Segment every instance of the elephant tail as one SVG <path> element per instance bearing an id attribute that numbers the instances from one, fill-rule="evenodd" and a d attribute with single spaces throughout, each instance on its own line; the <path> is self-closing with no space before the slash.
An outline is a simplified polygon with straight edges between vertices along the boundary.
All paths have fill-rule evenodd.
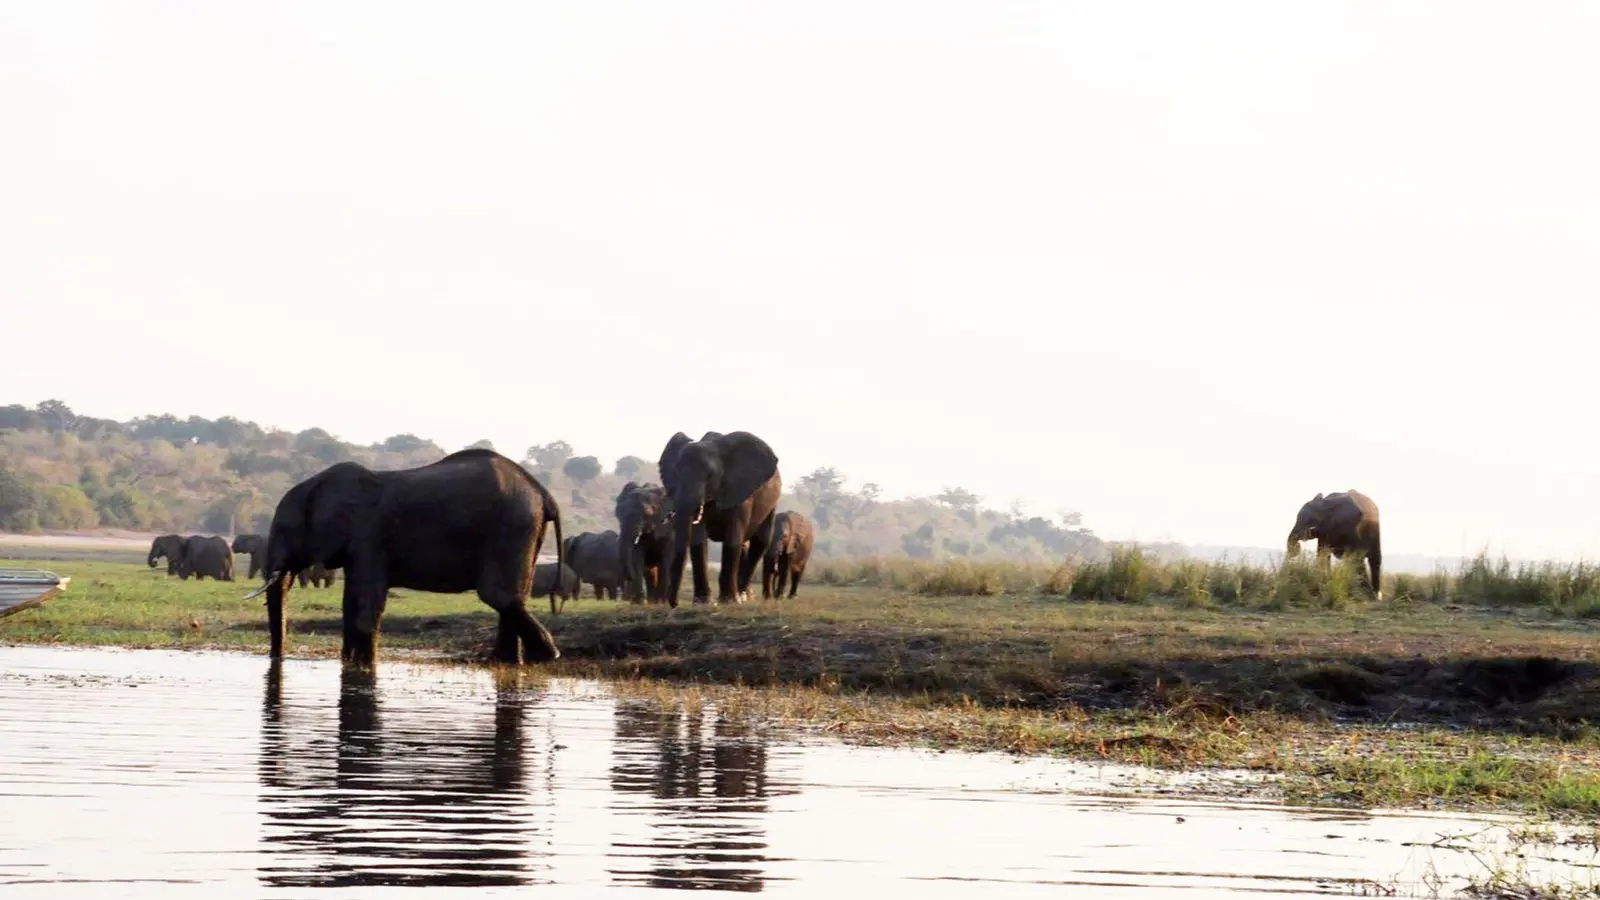
<path id="1" fill-rule="evenodd" d="M 547 491 L 546 507 L 548 513 L 553 519 L 556 541 L 557 556 L 556 567 L 556 577 L 553 582 L 550 597 L 553 602 L 561 588 L 562 579 L 561 574 L 565 565 L 564 554 L 564 544 L 560 510 L 553 497 L 549 496 Z"/>

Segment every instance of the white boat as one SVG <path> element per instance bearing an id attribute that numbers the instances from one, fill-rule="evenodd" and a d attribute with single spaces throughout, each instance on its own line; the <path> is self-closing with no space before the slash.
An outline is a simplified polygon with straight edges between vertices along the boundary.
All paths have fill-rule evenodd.
<path id="1" fill-rule="evenodd" d="M 0 567 L 0 617 L 37 606 L 64 591 L 71 579 L 45 570 L 26 568 Z"/>

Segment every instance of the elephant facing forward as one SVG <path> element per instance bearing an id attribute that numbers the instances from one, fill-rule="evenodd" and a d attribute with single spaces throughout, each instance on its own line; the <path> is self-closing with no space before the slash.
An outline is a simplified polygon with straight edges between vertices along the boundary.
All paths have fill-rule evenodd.
<path id="1" fill-rule="evenodd" d="M 789 587 L 788 597 L 794 597 L 814 545 L 814 532 L 811 522 L 799 512 L 788 511 L 777 514 L 773 538 L 763 558 L 763 599 L 782 597 L 786 579 Z"/>
<path id="2" fill-rule="evenodd" d="M 1372 500 L 1352 488 L 1345 492 L 1324 495 L 1320 493 L 1302 506 L 1287 541 L 1287 555 L 1298 556 L 1301 541 L 1312 539 L 1317 540 L 1317 556 L 1319 565 L 1326 569 L 1329 554 L 1339 559 L 1350 553 L 1364 558 L 1366 563 L 1361 575 L 1378 600 L 1382 600 L 1381 579 L 1382 558 L 1378 509 Z"/>
<path id="3" fill-rule="evenodd" d="M 696 442 L 680 431 L 666 443 L 657 466 L 671 500 L 674 520 L 674 547 L 665 599 L 675 608 L 685 562 L 692 561 L 695 603 L 710 603 L 710 585 L 707 577 L 706 540 L 717 540 L 723 548 L 717 602 L 741 602 L 749 596 L 749 584 L 756 562 L 762 558 L 771 540 L 781 483 L 777 456 L 766 442 L 750 432 L 737 431 L 726 434 L 708 432 Z"/>
<path id="4" fill-rule="evenodd" d="M 624 587 L 624 597 L 634 603 L 665 599 L 666 573 L 672 557 L 674 540 L 671 501 L 665 488 L 654 483 L 639 484 L 629 481 L 616 498 L 615 512 L 619 525 L 618 556 Z M 705 540 L 703 525 L 698 527 L 702 546 Z"/>

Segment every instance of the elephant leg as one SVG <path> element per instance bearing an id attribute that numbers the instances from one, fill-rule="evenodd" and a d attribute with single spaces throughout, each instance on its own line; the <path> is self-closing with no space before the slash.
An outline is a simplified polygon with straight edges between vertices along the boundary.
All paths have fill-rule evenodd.
<path id="1" fill-rule="evenodd" d="M 383 566 L 368 562 L 351 565 L 343 594 L 343 648 L 341 654 L 342 661 L 360 666 L 372 666 L 376 660 L 378 631 L 387 598 L 388 588 Z"/>
<path id="2" fill-rule="evenodd" d="M 698 604 L 709 603 L 711 594 L 710 584 L 707 575 L 707 554 L 705 542 L 697 541 L 690 545 L 690 559 L 694 584 L 694 602 Z"/>
<path id="3" fill-rule="evenodd" d="M 774 593 L 776 597 L 781 598 L 790 579 L 792 563 L 788 553 L 780 556 L 776 570 L 776 583 Z"/>
<path id="4" fill-rule="evenodd" d="M 516 624 L 503 610 L 498 617 L 497 632 L 493 658 L 498 663 L 517 665 L 520 661 L 519 643 L 520 639 Z"/>
<path id="5" fill-rule="evenodd" d="M 1377 600 L 1382 601 L 1383 597 L 1381 576 L 1382 560 L 1381 548 L 1375 546 L 1368 550 L 1366 558 L 1367 566 L 1370 570 L 1370 586 Z"/>
<path id="6" fill-rule="evenodd" d="M 645 594 L 644 601 L 647 605 L 658 597 L 662 587 L 661 570 L 660 566 L 646 564 L 643 568 L 643 576 L 645 584 Z"/>
<path id="7" fill-rule="evenodd" d="M 745 544 L 735 540 L 722 541 L 722 561 L 719 577 L 717 603 L 742 602 L 743 598 L 739 595 L 738 588 L 745 556 Z"/>
<path id="8" fill-rule="evenodd" d="M 776 567 L 775 562 L 768 554 L 763 554 L 761 559 L 762 573 L 762 600 L 768 599 L 772 596 L 775 583 Z"/>
<path id="9" fill-rule="evenodd" d="M 803 563 L 793 567 L 790 579 L 789 598 L 794 598 L 797 592 L 800 581 L 805 567 Z"/>
<path id="10" fill-rule="evenodd" d="M 747 597 L 757 563 L 766 560 L 772 532 L 768 529 L 758 529 L 756 534 L 749 539 L 743 552 L 740 567 L 738 588 L 740 597 Z"/>

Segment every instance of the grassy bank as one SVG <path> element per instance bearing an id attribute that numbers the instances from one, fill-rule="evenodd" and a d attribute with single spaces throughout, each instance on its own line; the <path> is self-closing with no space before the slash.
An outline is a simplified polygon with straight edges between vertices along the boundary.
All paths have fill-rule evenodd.
<path id="1" fill-rule="evenodd" d="M 1242 592 L 1234 602 L 1147 590 L 1136 600 L 1082 600 L 1032 587 L 965 595 L 908 583 L 902 589 L 816 583 L 794 601 L 673 610 L 583 599 L 556 617 L 540 611 L 565 654 L 555 672 L 690 683 L 726 711 L 810 724 L 852 740 L 1064 754 L 1165 766 L 1236 765 L 1283 776 L 1280 790 L 1297 799 L 1381 805 L 1497 806 L 1586 815 L 1600 814 L 1600 743 L 1587 724 L 1600 718 L 1600 624 L 1548 603 L 1471 606 L 1407 595 L 1383 602 Z M 140 566 L 56 561 L 51 567 L 75 578 L 69 593 L 43 607 L 0 620 L 0 641 L 266 650 L 265 617 L 260 602 L 240 599 L 252 585 L 180 582 Z M 471 595 L 443 596 L 400 591 L 383 622 L 382 654 L 421 650 L 464 662 L 486 657 L 495 617 Z M 291 653 L 333 656 L 339 643 L 340 591 L 297 588 L 291 596 Z"/>
<path id="2" fill-rule="evenodd" d="M 1311 552 L 1273 566 L 1197 560 L 1160 561 L 1149 557 L 1138 547 L 1117 546 L 1106 561 L 1070 561 L 1050 564 L 956 559 L 933 561 L 876 558 L 820 560 L 808 570 L 808 580 L 835 586 L 886 588 L 933 596 L 992 596 L 1000 594 L 1025 594 L 1104 602 L 1141 602 L 1161 600 L 1187 606 L 1241 606 L 1269 610 L 1309 607 L 1340 609 L 1367 599 L 1356 558 L 1330 563 L 1328 572 L 1318 572 Z M 1384 577 L 1384 597 L 1399 601 L 1547 609 L 1554 614 L 1584 618 L 1600 616 L 1600 566 L 1587 563 L 1513 563 L 1480 555 L 1452 571 L 1442 570 L 1430 574 L 1390 573 Z"/>

